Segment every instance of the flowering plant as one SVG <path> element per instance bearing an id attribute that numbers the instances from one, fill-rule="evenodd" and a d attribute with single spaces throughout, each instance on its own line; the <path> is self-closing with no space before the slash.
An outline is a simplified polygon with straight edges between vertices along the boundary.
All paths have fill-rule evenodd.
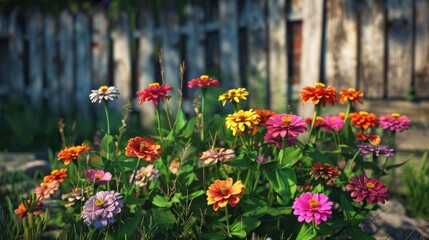
<path id="1" fill-rule="evenodd" d="M 340 91 L 339 95 L 334 87 L 318 83 L 314 87 L 308 86 L 301 91 L 302 103 L 309 101 L 315 104 L 314 116 L 307 121 L 293 113 L 276 113 L 266 109 L 252 109 L 242 108 L 243 102 L 252 97 L 252 93 L 243 88 L 230 89 L 219 96 L 220 105 L 232 104 L 234 110 L 226 116 L 216 114 L 207 119 L 204 100 L 210 87 L 221 87 L 220 81 L 204 75 L 188 82 L 187 87 L 202 89 L 202 104 L 194 106 L 199 114 L 188 118 L 179 107 L 174 117 L 165 105 L 162 113 L 160 106 L 170 99 L 169 91 L 176 91 L 167 84 L 153 83 L 136 95 L 142 108 L 148 103 L 156 106 L 157 114 L 156 131 L 136 134 L 125 140 L 126 124 L 129 108 L 127 103 L 121 127 L 115 134 L 110 128 L 108 103 L 115 100 L 120 92 L 114 87 L 102 87 L 98 90 L 93 90 L 89 97 L 92 102 L 103 101 L 108 125 L 98 150 L 87 142 L 65 147 L 56 155 L 58 160 L 53 164 L 54 170 L 35 191 L 35 195 L 26 199 L 15 209 L 16 221 L 22 221 L 23 234 L 29 231 L 29 216 L 37 216 L 43 213 L 43 221 L 49 224 L 37 235 L 24 235 L 28 238 L 35 238 L 56 228 L 57 238 L 110 239 L 217 239 L 259 237 L 302 239 L 311 239 L 317 236 L 370 239 L 359 227 L 368 213 L 387 201 L 389 196 L 387 188 L 381 178 L 398 165 L 389 164 L 389 160 L 394 154 L 393 146 L 395 133 L 405 131 L 410 125 L 409 119 L 398 114 L 378 118 L 374 113 L 362 112 L 351 112 L 352 104 L 363 103 L 363 92 L 350 89 Z M 346 113 L 321 117 L 320 112 L 328 104 L 347 104 Z M 48 211 L 41 202 L 54 205 Z M 376 135 L 384 130 L 384 135 Z M 385 135 L 390 136 L 386 142 Z"/>

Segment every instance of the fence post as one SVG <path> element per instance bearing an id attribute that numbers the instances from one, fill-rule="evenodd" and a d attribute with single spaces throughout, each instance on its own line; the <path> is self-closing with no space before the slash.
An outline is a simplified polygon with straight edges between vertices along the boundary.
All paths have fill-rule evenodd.
<path id="1" fill-rule="evenodd" d="M 414 14 L 416 27 L 415 25 L 415 42 L 414 51 L 415 55 L 414 62 L 415 64 L 414 69 L 415 93 L 415 97 L 420 98 L 429 97 L 429 47 L 429 4 L 427 0 L 416 0 L 415 12 Z"/>
<path id="2" fill-rule="evenodd" d="M 9 58 L 10 62 L 9 71 L 9 80 L 10 86 L 12 91 L 20 95 L 24 93 L 24 73 L 23 58 L 24 54 L 23 37 L 23 32 L 22 28 L 18 22 L 19 9 L 15 9 L 11 14 L 9 20 L 9 34 L 10 38 L 9 47 Z"/>
<path id="3" fill-rule="evenodd" d="M 65 115 L 69 114 L 73 111 L 74 99 L 74 81 L 73 83 L 74 78 L 73 69 L 74 55 L 70 51 L 73 47 L 73 17 L 69 11 L 63 10 L 60 14 L 59 19 L 60 24 L 59 33 L 59 65 L 60 95 L 61 96 L 60 103 L 60 108 Z"/>
<path id="4" fill-rule="evenodd" d="M 56 69 L 57 65 L 56 58 L 57 54 L 56 41 L 56 25 L 54 17 L 51 15 L 46 15 L 44 21 L 44 36 L 43 34 L 44 42 L 44 56 L 45 58 L 43 66 L 45 72 L 45 76 L 47 84 L 48 104 L 49 109 L 51 113 L 55 114 L 55 115 L 59 113 L 59 101 L 60 97 L 59 88 L 59 83 Z"/>
<path id="5" fill-rule="evenodd" d="M 92 60 L 92 72 L 91 76 L 92 80 L 92 89 L 97 89 L 103 85 L 108 85 L 109 81 L 108 70 L 109 44 L 110 36 L 108 32 L 108 22 L 107 15 L 103 7 L 104 6 L 96 6 L 91 14 L 92 18 L 92 40 L 91 44 Z"/>

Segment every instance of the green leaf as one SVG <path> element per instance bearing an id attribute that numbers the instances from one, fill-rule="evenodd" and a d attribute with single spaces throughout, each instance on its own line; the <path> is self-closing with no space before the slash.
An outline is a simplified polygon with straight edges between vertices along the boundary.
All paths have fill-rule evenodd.
<path id="1" fill-rule="evenodd" d="M 375 238 L 363 232 L 360 228 L 356 227 L 351 227 L 346 229 L 346 233 L 353 239 L 360 240 L 374 240 Z"/>
<path id="2" fill-rule="evenodd" d="M 281 162 L 283 167 L 292 167 L 302 156 L 302 151 L 300 148 L 296 147 L 289 147 L 285 149 L 283 159 Z"/>
<path id="3" fill-rule="evenodd" d="M 231 160 L 227 162 L 225 162 L 225 164 L 230 166 L 237 167 L 249 167 L 252 163 L 252 162 L 245 153 L 241 153 L 241 154 Z"/>
<path id="4" fill-rule="evenodd" d="M 119 228 L 118 229 L 118 236 L 125 239 L 130 239 L 131 235 L 132 237 L 134 233 L 138 226 L 141 222 L 142 218 L 142 213 L 143 212 L 139 211 L 132 217 L 128 217 L 124 220 L 124 224 L 120 223 L 121 224 Z"/>
<path id="5" fill-rule="evenodd" d="M 149 217 L 144 219 L 148 221 L 152 218 L 152 222 L 156 224 L 158 228 L 157 227 L 157 231 L 163 231 L 172 228 L 175 222 L 175 218 L 173 214 L 169 209 L 154 208 L 149 211 Z"/>
<path id="6" fill-rule="evenodd" d="M 275 192 L 279 194 L 277 197 L 278 204 L 287 205 L 290 200 L 296 192 L 297 185 L 297 181 L 296 174 L 294 170 L 290 168 L 281 169 L 279 168 L 275 168 L 274 171 L 268 171 L 264 173 L 269 182 Z"/>
<path id="7" fill-rule="evenodd" d="M 267 202 L 262 199 L 256 198 L 247 198 L 240 202 L 240 207 L 243 211 L 243 217 L 252 217 L 250 216 L 256 217 L 260 217 L 266 214 L 268 207 Z"/>
<path id="8" fill-rule="evenodd" d="M 220 129 L 222 129 L 223 125 L 224 125 L 224 121 L 221 115 L 217 114 L 215 114 L 211 119 L 207 127 L 208 132 L 212 133 L 212 135 Z"/>
<path id="9" fill-rule="evenodd" d="M 313 159 L 313 160 L 324 163 L 328 163 L 333 164 L 330 158 L 314 146 L 310 146 L 308 150 L 306 151 L 307 155 Z"/>
<path id="10" fill-rule="evenodd" d="M 186 186 L 190 186 L 192 183 L 197 177 L 196 173 L 194 171 L 194 166 L 191 164 L 183 164 L 185 165 L 181 165 L 179 169 L 178 181 Z"/>
<path id="11" fill-rule="evenodd" d="M 317 233 L 316 229 L 314 229 L 312 225 L 305 223 L 304 223 L 301 228 L 296 238 L 298 240 L 310 240 L 316 237 Z"/>
<path id="12" fill-rule="evenodd" d="M 249 232 L 257 228 L 261 223 L 261 221 L 259 219 L 255 218 L 239 218 L 241 219 L 237 219 L 230 227 L 230 231 L 231 235 L 232 235 L 243 238 L 246 237 Z"/>
<path id="13" fill-rule="evenodd" d="M 106 133 L 103 137 L 101 141 L 101 150 L 109 154 L 114 154 L 115 147 L 114 138 L 112 135 Z"/>
<path id="14" fill-rule="evenodd" d="M 190 200 L 200 196 L 206 193 L 205 192 L 204 190 L 199 190 L 197 191 L 192 193 L 184 197 L 188 200 Z"/>
<path id="15" fill-rule="evenodd" d="M 292 213 L 292 207 L 277 207 L 275 208 L 269 207 L 266 212 L 266 214 L 271 216 L 273 217 L 277 217 L 283 215 L 287 215 Z"/>
<path id="16" fill-rule="evenodd" d="M 186 124 L 178 131 L 177 136 L 185 138 L 187 138 L 191 137 L 194 131 L 196 123 L 196 117 L 194 117 L 187 121 L 186 120 Z"/>
<path id="17" fill-rule="evenodd" d="M 215 232 L 213 233 L 203 233 L 199 236 L 203 239 L 218 240 L 224 240 L 226 238 L 225 234 L 224 234 L 221 232 Z"/>
<path id="18" fill-rule="evenodd" d="M 166 196 L 156 195 L 153 200 L 152 202 L 155 206 L 162 207 L 169 207 L 172 205 L 170 204 L 169 203 L 168 198 Z"/>
<path id="19" fill-rule="evenodd" d="M 388 170 L 400 167 L 407 163 L 409 161 L 407 160 L 403 162 L 402 163 L 390 165 L 386 167 L 386 170 Z"/>
<path id="20" fill-rule="evenodd" d="M 353 149 L 354 145 L 355 136 L 353 132 L 352 127 L 350 124 L 350 118 L 347 118 L 345 123 L 341 131 L 340 132 L 340 142 L 345 144 L 349 147 Z"/>
<path id="21" fill-rule="evenodd" d="M 176 133 L 185 126 L 186 122 L 187 122 L 186 117 L 182 109 L 180 109 L 182 108 L 178 109 L 175 125 L 175 133 Z"/>

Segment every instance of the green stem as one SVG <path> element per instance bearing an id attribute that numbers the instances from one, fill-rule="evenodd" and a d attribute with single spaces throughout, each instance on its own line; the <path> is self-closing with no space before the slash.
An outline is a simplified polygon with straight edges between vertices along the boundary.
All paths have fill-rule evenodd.
<path id="1" fill-rule="evenodd" d="M 205 122 L 205 116 L 204 118 L 205 112 L 205 98 L 207 89 L 206 88 L 202 88 L 202 95 L 201 112 L 201 133 L 200 131 L 201 142 L 204 142 L 204 138 Z"/>
<path id="2" fill-rule="evenodd" d="M 393 148 L 395 136 L 396 135 L 396 131 L 392 131 L 389 139 L 389 147 Z"/>
<path id="3" fill-rule="evenodd" d="M 156 114 L 158 129 L 158 131 L 161 141 L 163 141 L 163 138 L 161 130 L 161 123 L 159 106 L 160 105 L 156 106 Z"/>
<path id="4" fill-rule="evenodd" d="M 307 144 L 311 142 L 310 141 L 313 131 L 317 116 L 318 116 L 319 108 L 320 110 L 320 106 L 321 105 L 317 104 L 316 103 L 315 108 L 312 121 L 311 124 L 309 134 L 307 141 Z"/>
<path id="5" fill-rule="evenodd" d="M 135 187 L 134 185 L 137 173 L 138 168 L 140 164 L 141 158 L 138 158 L 138 160 L 134 170 L 133 178 L 131 182 L 130 188 L 128 194 L 128 196 L 132 194 L 132 190 L 133 191 Z"/>
<path id="6" fill-rule="evenodd" d="M 104 102 L 103 100 L 104 104 L 104 109 L 106 117 L 107 125 L 107 132 L 110 136 L 110 122 L 108 110 L 107 103 L 106 99 Z"/>
<path id="7" fill-rule="evenodd" d="M 170 178 L 168 162 L 166 158 L 161 158 L 166 160 L 162 162 L 164 162 L 165 170 L 166 187 L 167 194 L 169 197 L 169 190 L 170 190 L 169 188 Z"/>
<path id="8" fill-rule="evenodd" d="M 227 231 L 228 237 L 232 236 L 230 234 L 230 227 L 229 218 L 228 209 L 228 205 L 226 205 L 225 208 L 225 212 L 227 227 Z"/>
<path id="9" fill-rule="evenodd" d="M 253 192 L 255 192 L 258 185 L 259 180 L 260 176 L 260 164 L 261 166 L 260 162 L 257 167 L 257 172 L 256 170 L 257 174 L 256 179 L 254 183 L 253 190 Z"/>
<path id="10" fill-rule="evenodd" d="M 349 165 L 347 169 L 348 176 L 351 172 L 353 163 L 359 154 L 360 152 L 361 151 L 357 151 L 349 163 Z"/>
<path id="11" fill-rule="evenodd" d="M 247 186 L 249 185 L 247 185 L 250 178 L 251 172 L 250 167 L 247 172 L 247 174 L 244 185 Z"/>
<path id="12" fill-rule="evenodd" d="M 346 122 L 350 113 L 351 109 L 351 105 L 352 105 L 351 101 L 348 101 L 348 102 L 345 115 L 344 122 Z"/>

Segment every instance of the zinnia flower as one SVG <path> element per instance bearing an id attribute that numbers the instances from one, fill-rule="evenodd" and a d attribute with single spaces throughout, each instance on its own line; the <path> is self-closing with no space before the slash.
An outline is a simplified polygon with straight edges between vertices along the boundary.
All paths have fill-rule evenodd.
<path id="1" fill-rule="evenodd" d="M 377 126 L 377 116 L 373 113 L 369 113 L 365 111 L 361 111 L 359 112 L 354 112 L 349 114 L 349 118 L 351 118 L 350 122 L 354 127 L 360 129 L 358 128 L 366 129 L 370 127 L 374 127 Z"/>
<path id="2" fill-rule="evenodd" d="M 380 116 L 380 126 L 384 129 L 390 129 L 390 131 L 395 132 L 401 132 L 409 129 L 410 127 L 411 122 L 409 118 L 407 116 L 403 115 L 402 116 L 398 113 L 391 113 L 393 114 L 389 115 Z"/>
<path id="3" fill-rule="evenodd" d="M 290 137 L 295 138 L 301 133 L 305 132 L 307 129 L 306 125 L 304 121 L 301 117 L 295 115 L 289 114 L 278 114 L 271 117 L 267 120 L 266 125 L 268 135 L 272 135 L 273 138 L 276 138 L 277 136 L 281 136 L 281 138 L 285 138 L 286 136 Z"/>
<path id="4" fill-rule="evenodd" d="M 75 200 L 79 200 L 83 201 L 85 198 L 84 193 L 82 188 L 78 187 L 75 187 L 71 193 L 64 194 L 61 196 L 62 200 L 66 200 L 66 199 L 70 202 L 74 202 Z"/>
<path id="5" fill-rule="evenodd" d="M 57 181 L 52 181 L 50 182 L 42 182 L 39 186 L 35 188 L 35 193 L 38 199 L 46 199 L 50 197 L 59 187 L 59 182 Z"/>
<path id="6" fill-rule="evenodd" d="M 321 116 L 317 116 L 314 124 L 314 127 L 324 128 L 327 129 L 324 125 L 325 125 L 324 120 L 325 119 Z M 312 121 L 312 117 L 307 117 L 305 120 L 305 122 L 306 124 L 311 125 Z"/>
<path id="7" fill-rule="evenodd" d="M 200 159 L 204 162 L 204 164 L 216 163 L 220 162 L 220 163 L 228 161 L 236 156 L 234 150 L 230 149 L 221 148 L 217 148 L 215 149 L 210 149 L 202 153 L 202 155 Z"/>
<path id="8" fill-rule="evenodd" d="M 139 187 L 145 186 L 151 181 L 156 178 L 156 179 L 160 177 L 159 170 L 157 169 L 155 169 L 153 164 L 149 164 L 148 166 L 142 166 L 139 170 L 138 168 L 137 173 L 135 177 L 135 184 L 141 186 Z M 130 175 L 129 182 L 131 183 L 134 177 L 135 173 L 135 170 L 131 176 Z"/>
<path id="9" fill-rule="evenodd" d="M 364 155 L 370 153 L 375 154 L 378 158 L 378 156 L 383 155 L 386 157 L 393 157 L 394 155 L 394 149 L 387 147 L 389 146 L 383 145 L 374 145 L 367 143 L 362 143 L 357 146 L 357 147 L 360 152 L 361 155 Z"/>
<path id="10" fill-rule="evenodd" d="M 258 114 L 251 109 L 248 111 L 239 110 L 238 112 L 234 112 L 233 114 L 229 114 L 226 119 L 226 126 L 227 128 L 232 130 L 233 132 L 234 137 L 238 131 L 239 134 L 240 133 L 244 132 L 246 127 L 250 130 L 257 126 L 259 124 L 260 118 Z"/>
<path id="11" fill-rule="evenodd" d="M 340 175 L 341 173 L 338 166 L 332 166 L 331 164 L 327 163 L 314 162 L 311 168 L 310 175 L 316 179 L 316 180 L 321 177 L 328 186 L 332 186 L 336 180 L 336 177 Z"/>
<path id="12" fill-rule="evenodd" d="M 364 95 L 362 91 L 358 90 L 357 92 L 354 88 L 349 88 L 346 90 L 341 90 L 340 93 L 339 103 L 343 104 L 347 101 L 349 101 L 353 104 L 359 103 L 363 103 L 362 99 L 360 98 Z"/>
<path id="13" fill-rule="evenodd" d="M 227 101 L 238 103 L 241 100 L 239 99 L 246 100 L 247 100 L 246 96 L 250 94 L 249 93 L 245 88 L 239 88 L 237 89 L 231 89 L 224 93 L 220 95 L 218 100 L 221 101 L 222 101 L 223 106 L 225 105 Z"/>
<path id="14" fill-rule="evenodd" d="M 208 78 L 210 77 L 206 75 L 202 75 L 198 78 L 195 78 L 189 81 L 188 83 L 188 87 L 190 88 L 197 87 L 202 88 L 213 87 L 220 88 L 221 86 L 220 82 L 217 80 L 212 78 Z"/>
<path id="15" fill-rule="evenodd" d="M 84 171 L 85 175 L 86 178 L 95 184 L 103 184 L 109 182 L 112 178 L 112 174 L 109 172 L 104 172 L 103 170 L 89 169 Z"/>
<path id="16" fill-rule="evenodd" d="M 283 139 L 279 134 L 277 137 L 273 137 L 273 135 L 267 132 L 264 136 L 264 140 L 267 142 L 271 142 L 275 143 L 277 148 L 280 149 L 282 144 Z M 290 136 L 289 136 L 286 141 L 286 146 L 292 146 L 296 145 L 297 141 L 297 138 Z"/>
<path id="17" fill-rule="evenodd" d="M 161 146 L 158 144 L 154 143 L 154 142 L 151 138 L 137 136 L 137 137 L 129 139 L 127 147 L 125 148 L 126 152 L 126 156 L 135 157 L 141 158 L 149 162 L 153 162 L 154 157 L 155 159 L 160 158 L 159 153 L 162 152 Z"/>
<path id="18" fill-rule="evenodd" d="M 58 160 L 63 160 L 65 165 L 67 165 L 72 161 L 76 160 L 81 153 L 90 149 L 87 145 L 83 144 L 81 146 L 77 146 L 67 147 L 62 150 L 58 153 Z"/>
<path id="19" fill-rule="evenodd" d="M 63 179 L 67 177 L 67 173 L 66 175 L 67 169 L 65 168 L 58 169 L 56 169 L 52 171 L 51 170 L 51 174 L 44 177 L 44 182 L 49 183 L 55 181 L 59 182 L 59 183 L 63 182 Z"/>
<path id="20" fill-rule="evenodd" d="M 179 160 L 177 159 L 179 158 L 174 158 L 171 162 L 169 168 L 169 170 L 172 172 L 170 173 L 177 174 L 179 173 L 179 169 L 181 164 Z"/>
<path id="21" fill-rule="evenodd" d="M 20 203 L 18 207 L 14 210 L 14 214 L 22 219 L 26 217 L 30 214 L 30 209 L 27 209 L 24 203 Z M 41 201 L 38 201 L 34 207 L 34 208 L 31 213 L 34 215 L 42 213 L 42 211 L 43 205 Z M 27 204 L 30 205 L 30 200 L 27 200 Z"/>
<path id="22" fill-rule="evenodd" d="M 92 103 L 99 101 L 100 104 L 103 100 L 105 101 L 117 99 L 120 94 L 118 89 L 116 87 L 112 86 L 108 87 L 109 86 L 101 86 L 99 89 L 95 90 L 91 90 L 91 95 L 90 93 L 89 97 Z"/>
<path id="23" fill-rule="evenodd" d="M 330 130 L 341 131 L 342 128 L 344 124 L 344 121 L 340 116 L 336 115 L 327 115 L 323 120 L 323 128 Z"/>
<path id="24" fill-rule="evenodd" d="M 325 84 L 321 83 L 317 83 L 316 82 L 315 87 L 307 86 L 303 88 L 300 92 L 301 99 L 304 105 L 308 100 L 314 102 L 312 103 L 316 105 L 320 103 L 322 106 L 326 106 L 326 103 L 329 103 L 333 105 L 335 104 L 337 97 L 337 93 L 335 87 L 331 86 L 326 87 L 325 89 Z"/>
<path id="25" fill-rule="evenodd" d="M 115 213 L 119 213 L 124 204 L 123 198 L 120 194 L 113 191 L 100 191 L 93 196 L 89 198 L 83 207 L 82 213 L 82 217 L 85 223 L 89 225 L 93 225 L 96 229 L 101 229 L 107 226 L 108 223 L 114 223 L 115 221 L 113 214 Z"/>
<path id="26" fill-rule="evenodd" d="M 137 96 L 140 105 L 148 101 L 152 101 L 155 106 L 158 106 L 160 100 L 164 100 L 165 101 L 171 98 L 171 96 L 167 95 L 169 91 L 174 89 L 170 86 L 166 84 L 164 84 L 160 86 L 159 83 L 151 83 L 147 88 L 141 91 L 137 91 Z"/>
<path id="27" fill-rule="evenodd" d="M 360 202 L 364 200 L 371 204 L 375 205 L 379 202 L 383 204 L 388 200 L 388 190 L 386 186 L 382 182 L 378 182 L 377 178 L 369 178 L 362 174 L 359 176 L 354 176 L 349 179 L 349 183 L 346 187 L 347 191 L 351 192 L 351 197 L 354 198 L 356 202 Z"/>
<path id="28" fill-rule="evenodd" d="M 332 207 L 333 203 L 329 199 L 327 196 L 321 193 L 316 193 L 312 194 L 311 191 L 303 194 L 295 200 L 292 207 L 294 210 L 294 215 L 298 215 L 298 221 L 301 222 L 305 221 L 309 224 L 313 219 L 318 226 L 322 221 L 327 221 L 328 218 L 331 218 L 332 212 Z"/>
<path id="29" fill-rule="evenodd" d="M 379 135 L 369 133 L 357 132 L 355 136 L 355 139 L 359 141 L 367 142 L 371 142 L 374 145 L 378 145 L 380 143 L 381 139 Z"/>
<path id="30" fill-rule="evenodd" d="M 240 197 L 243 195 L 246 188 L 239 180 L 233 184 L 233 178 L 228 178 L 225 180 L 217 180 L 212 184 L 211 184 L 206 192 L 208 204 L 209 205 L 213 204 L 213 208 L 216 212 L 220 207 L 225 207 L 229 203 L 233 208 L 240 201 Z"/>
<path id="31" fill-rule="evenodd" d="M 262 110 L 260 109 L 256 109 L 255 111 L 260 117 L 259 127 L 260 126 L 266 126 L 266 121 L 271 117 L 275 115 L 276 115 L 276 113 L 271 111 L 267 109 Z"/>

